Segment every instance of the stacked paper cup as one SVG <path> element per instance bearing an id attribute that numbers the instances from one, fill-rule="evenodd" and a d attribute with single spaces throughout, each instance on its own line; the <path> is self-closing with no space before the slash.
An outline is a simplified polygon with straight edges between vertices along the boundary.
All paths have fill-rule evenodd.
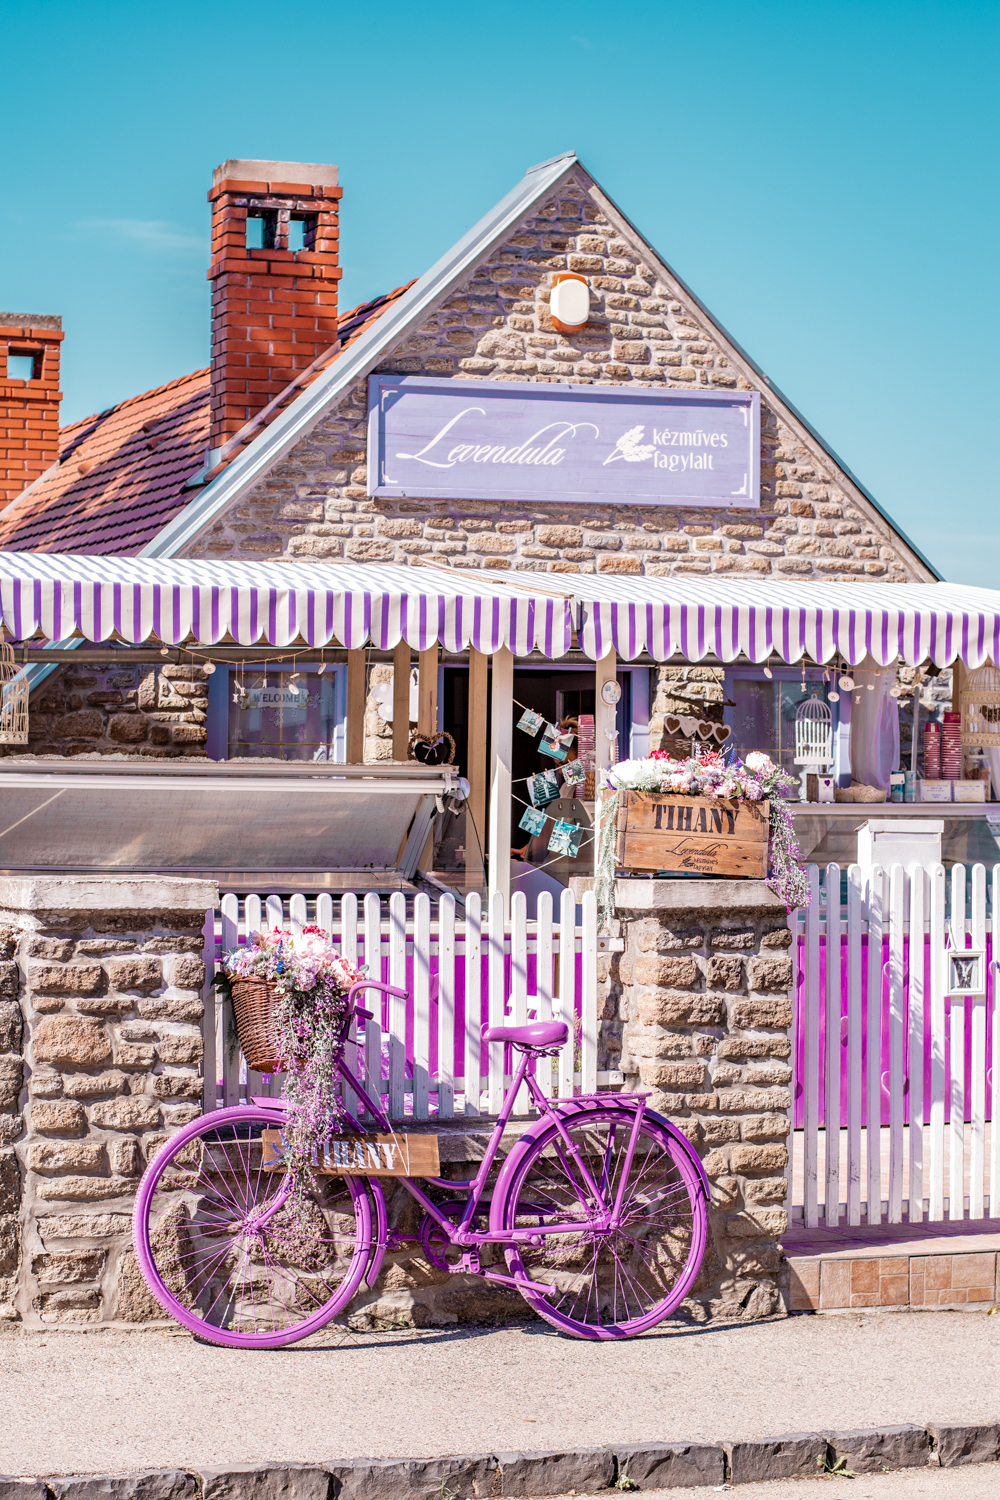
<path id="1" fill-rule="evenodd" d="M 941 780 L 941 725 L 936 721 L 928 721 L 924 727 L 924 776 L 926 780 Z"/>
<path id="2" fill-rule="evenodd" d="M 957 780 L 962 778 L 963 759 L 961 741 L 961 712 L 945 712 L 941 741 L 941 775 L 943 779 Z"/>

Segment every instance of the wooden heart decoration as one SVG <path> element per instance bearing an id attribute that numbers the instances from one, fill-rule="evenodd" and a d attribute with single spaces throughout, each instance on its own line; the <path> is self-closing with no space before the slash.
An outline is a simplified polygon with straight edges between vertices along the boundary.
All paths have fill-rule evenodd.
<path id="1" fill-rule="evenodd" d="M 722 744 L 731 736 L 731 726 L 727 725 L 719 725 L 717 724 L 714 729 L 714 736 L 718 744 Z"/>
<path id="2" fill-rule="evenodd" d="M 697 728 L 698 737 L 702 740 L 706 741 L 712 738 L 714 733 L 715 725 L 708 721 L 698 721 Z"/>
<path id="3" fill-rule="evenodd" d="M 664 727 L 667 733 L 671 735 L 676 734 L 680 727 L 680 719 L 674 715 L 668 715 L 664 721 Z"/>

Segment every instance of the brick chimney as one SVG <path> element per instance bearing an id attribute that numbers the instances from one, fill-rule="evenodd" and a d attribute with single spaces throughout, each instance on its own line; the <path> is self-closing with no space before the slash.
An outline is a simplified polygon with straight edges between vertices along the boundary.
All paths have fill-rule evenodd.
<path id="1" fill-rule="evenodd" d="M 337 283 L 342 273 L 338 261 L 338 207 L 341 193 L 336 165 L 248 160 L 229 160 L 215 169 L 209 199 L 212 205 L 212 263 L 207 275 L 212 284 L 211 382 L 211 426 L 209 468 L 218 449 L 286 386 L 290 379 L 332 345 L 337 338 Z"/>
<path id="2" fill-rule="evenodd" d="M 60 344 L 63 338 L 61 317 L 0 312 L 0 505 L 8 504 L 58 459 L 60 389 L 59 384 Z"/>

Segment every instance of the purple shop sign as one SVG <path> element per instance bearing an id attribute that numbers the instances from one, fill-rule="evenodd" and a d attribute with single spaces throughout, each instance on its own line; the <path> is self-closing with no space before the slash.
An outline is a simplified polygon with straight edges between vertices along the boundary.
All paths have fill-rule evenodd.
<path id="1" fill-rule="evenodd" d="M 759 396 L 756 392 L 664 390 L 444 379 L 419 376 L 376 375 L 369 379 L 368 494 L 381 497 L 580 503 L 603 502 L 744 509 L 759 508 Z"/>

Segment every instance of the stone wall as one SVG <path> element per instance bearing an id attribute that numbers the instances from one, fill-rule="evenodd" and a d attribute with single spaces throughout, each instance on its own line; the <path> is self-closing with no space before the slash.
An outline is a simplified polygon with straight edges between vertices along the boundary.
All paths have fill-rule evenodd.
<path id="1" fill-rule="evenodd" d="M 648 250 L 579 171 L 386 357 L 380 370 L 459 378 L 688 389 L 760 389 L 762 396 L 762 505 L 755 512 L 680 507 L 370 500 L 366 490 L 367 380 L 361 380 L 326 418 L 187 549 L 190 556 L 407 563 L 426 556 L 456 565 L 542 572 L 908 580 L 929 577 L 927 571 L 815 439 L 779 406 L 769 387 L 664 266 L 653 263 Z M 560 335 L 548 315 L 552 273 L 564 270 L 585 274 L 591 290 L 591 317 L 579 334 Z"/>
<path id="2" fill-rule="evenodd" d="M 785 1207 L 791 1071 L 789 1034 L 794 977 L 785 907 L 759 881 L 623 880 L 616 883 L 616 905 L 625 951 L 598 959 L 602 1018 L 600 1067 L 622 1067 L 626 1087 L 651 1089 L 650 1106 L 669 1117 L 699 1151 L 712 1185 L 708 1250 L 691 1305 L 703 1316 L 756 1318 L 779 1312 L 787 1303 L 787 1266 L 780 1241 L 788 1222 Z"/>
<path id="3" fill-rule="evenodd" d="M 202 1112 L 203 927 L 205 911 L 218 903 L 218 889 L 208 881 L 152 878 L 32 878 L 0 880 L 0 1042 L 5 1054 L 0 1060 L 0 1296 L 4 1314 L 31 1325 L 139 1321 L 162 1316 L 145 1289 L 130 1247 L 133 1194 L 147 1162 L 171 1132 Z"/>
<path id="4" fill-rule="evenodd" d="M 156 758 L 205 757 L 208 679 L 201 666 L 167 664 L 160 667 L 120 664 L 110 661 L 98 665 L 74 664 L 57 668 L 31 696 L 28 753 L 33 755 L 128 754 Z M 3 746 L 0 753 L 13 756 L 25 753 L 22 746 Z"/>

